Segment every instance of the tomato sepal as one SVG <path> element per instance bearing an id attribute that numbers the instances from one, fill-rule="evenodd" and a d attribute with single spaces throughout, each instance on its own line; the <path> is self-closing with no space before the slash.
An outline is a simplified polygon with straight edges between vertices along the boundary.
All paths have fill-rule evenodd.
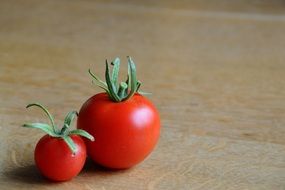
<path id="1" fill-rule="evenodd" d="M 94 137 L 87 132 L 83 130 L 76 129 L 71 131 L 68 130 L 73 121 L 76 115 L 77 117 L 79 112 L 75 111 L 70 111 L 65 117 L 63 126 L 61 130 L 57 131 L 53 116 L 52 116 L 46 108 L 42 105 L 38 103 L 31 103 L 33 104 L 28 104 L 26 108 L 28 108 L 34 106 L 38 107 L 44 111 L 47 115 L 50 121 L 51 121 L 51 125 L 43 123 L 27 123 L 22 125 L 23 127 L 40 129 L 49 135 L 49 136 L 57 138 L 62 138 L 66 143 L 74 155 L 76 152 L 76 146 L 71 137 L 69 136 L 73 135 L 76 135 L 84 137 L 92 141 L 95 141 Z"/>
<path id="2" fill-rule="evenodd" d="M 35 128 L 40 129 L 45 132 L 49 135 L 53 137 L 58 137 L 60 136 L 55 133 L 54 132 L 50 125 L 43 123 L 26 123 L 28 124 L 24 124 L 23 127 L 31 128 Z"/>
<path id="3" fill-rule="evenodd" d="M 69 132 L 69 135 L 77 135 L 82 136 L 92 141 L 95 141 L 95 138 L 87 132 L 85 130 L 79 129 L 75 129 L 77 130 L 73 130 Z"/>
<path id="4" fill-rule="evenodd" d="M 119 71 L 120 67 L 120 60 L 119 58 L 115 58 L 115 60 L 111 62 L 112 67 L 113 66 L 112 70 L 112 74 L 110 74 L 110 70 L 109 65 L 107 60 L 106 59 L 105 66 L 106 64 L 105 75 L 105 80 L 106 82 L 103 81 L 97 76 L 89 69 L 88 71 L 92 78 L 93 78 L 92 83 L 98 86 L 104 90 L 108 95 L 110 99 L 114 102 L 119 102 L 126 101 L 132 97 L 133 97 L 135 93 L 138 93 L 142 95 L 148 95 L 151 93 L 147 93 L 140 91 L 139 92 L 140 85 L 141 87 L 141 82 L 137 80 L 137 77 L 135 64 L 131 58 L 131 57 L 127 56 L 128 64 L 128 73 L 127 80 L 124 82 L 119 83 L 118 80 Z"/>

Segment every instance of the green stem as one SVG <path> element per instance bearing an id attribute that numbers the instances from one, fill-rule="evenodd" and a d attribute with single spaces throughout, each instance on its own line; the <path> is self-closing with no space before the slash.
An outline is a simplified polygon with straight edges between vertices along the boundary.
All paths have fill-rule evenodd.
<path id="1" fill-rule="evenodd" d="M 60 132 L 60 135 L 65 135 L 69 127 L 70 126 L 65 123 Z"/>
<path id="2" fill-rule="evenodd" d="M 120 60 L 121 59 L 117 58 L 115 60 L 111 62 L 111 65 L 113 65 L 112 75 L 111 80 L 112 78 L 112 83 L 113 83 L 115 87 L 115 91 L 118 91 L 118 80 L 119 70 L 120 64 Z"/>
<path id="3" fill-rule="evenodd" d="M 65 125 L 69 127 L 74 119 L 76 115 L 77 116 L 78 116 L 78 112 L 76 111 L 70 111 L 66 116 L 64 122 L 64 124 L 67 124 Z"/>
<path id="4" fill-rule="evenodd" d="M 89 70 L 88 70 L 91 76 L 93 77 L 94 81 L 91 81 L 95 84 L 101 88 L 105 90 L 111 100 L 115 102 L 120 102 L 125 101 L 131 98 L 139 89 L 141 85 L 141 82 L 137 80 L 136 73 L 136 68 L 134 63 L 131 57 L 127 56 L 128 62 L 128 76 L 127 81 L 122 83 L 122 81 L 119 86 L 118 83 L 118 77 L 119 73 L 120 59 L 118 58 L 111 62 L 111 65 L 113 65 L 112 75 L 110 76 L 109 66 L 107 60 L 106 61 L 105 79 L 106 83 L 101 80 Z"/>
<path id="5" fill-rule="evenodd" d="M 136 69 L 135 65 L 130 57 L 126 57 L 128 58 L 128 66 L 129 82 L 128 80 L 129 84 L 130 91 L 127 97 L 122 100 L 127 100 L 133 96 L 137 90 L 137 84 L 138 84 L 136 76 Z"/>
<path id="6" fill-rule="evenodd" d="M 70 136 L 64 136 L 62 137 L 63 139 L 66 143 L 74 155 L 76 153 L 77 149 L 75 144 L 71 138 Z"/>
<path id="7" fill-rule="evenodd" d="M 98 78 L 100 77 L 98 77 L 94 74 L 92 73 L 90 69 L 88 71 L 89 73 L 95 80 L 96 81 L 102 85 L 103 86 L 107 88 L 107 84 L 103 81 Z"/>
<path id="8" fill-rule="evenodd" d="M 84 130 L 80 129 L 75 129 L 77 130 L 73 130 L 69 132 L 69 135 L 77 135 L 82 136 L 92 141 L 96 140 L 94 138 L 94 137 Z"/>
<path id="9" fill-rule="evenodd" d="M 79 115 L 76 111 L 72 111 L 67 114 L 64 121 L 64 124 L 60 132 L 56 132 L 55 130 L 55 126 L 53 117 L 45 107 L 38 103 L 35 103 L 27 105 L 27 108 L 34 106 L 40 107 L 48 116 L 52 124 L 52 126 L 49 125 L 44 123 L 32 123 L 24 124 L 23 127 L 40 129 L 47 133 L 49 135 L 56 138 L 62 138 L 66 143 L 74 155 L 76 152 L 76 146 L 72 139 L 69 135 L 77 135 L 82 136 L 90 140 L 94 141 L 94 137 L 87 132 L 83 130 L 79 129 L 75 130 L 69 132 L 68 129 L 69 129 L 71 124 L 75 117 Z"/>
<path id="10" fill-rule="evenodd" d="M 120 85 L 118 92 L 118 95 L 120 98 L 121 99 L 125 98 L 127 94 L 128 85 L 124 82 L 121 82 Z"/>
<path id="11" fill-rule="evenodd" d="M 33 104 L 29 104 L 25 107 L 28 108 L 34 106 L 41 108 L 46 114 L 48 117 L 51 123 L 52 127 L 54 133 L 56 133 L 56 129 L 54 128 L 56 128 L 55 124 L 54 119 L 47 109 L 42 105 L 38 103 L 31 103 Z"/>
<path id="12" fill-rule="evenodd" d="M 54 132 L 51 127 L 50 125 L 43 123 L 28 123 L 21 126 L 24 126 L 22 127 L 30 128 L 34 128 L 39 129 L 45 132 L 49 135 L 53 137 L 58 137 L 60 136 L 55 133 Z"/>
<path id="13" fill-rule="evenodd" d="M 109 94 L 112 100 L 117 101 L 115 102 L 119 102 L 120 100 L 120 99 L 117 93 L 116 94 L 115 85 L 111 80 L 110 74 L 109 72 L 109 68 L 107 60 L 106 61 L 106 69 L 105 73 L 106 81 L 110 94 Z"/>

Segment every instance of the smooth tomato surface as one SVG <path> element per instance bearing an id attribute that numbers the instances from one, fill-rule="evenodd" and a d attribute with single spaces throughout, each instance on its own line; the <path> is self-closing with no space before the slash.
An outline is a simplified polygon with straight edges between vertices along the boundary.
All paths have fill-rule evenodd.
<path id="1" fill-rule="evenodd" d="M 88 155 L 97 163 L 109 168 L 120 169 L 129 168 L 145 159 L 150 153 L 152 151 L 158 140 L 160 131 L 160 122 L 159 115 L 152 103 L 143 96 L 136 94 L 133 97 L 126 101 L 116 103 L 111 101 L 106 93 L 101 93 L 92 97 L 84 103 L 79 113 L 77 123 L 77 127 L 85 130 L 96 138 L 95 142 L 86 141 Z"/>
<path id="2" fill-rule="evenodd" d="M 77 148 L 77 153 L 73 154 L 68 146 L 63 139 L 59 138 L 52 137 L 48 135 L 44 135 L 39 141 L 36 146 L 34 155 L 36 164 L 41 173 L 46 177 L 54 181 L 64 181 L 69 180 L 75 176 L 80 172 L 84 165 L 86 158 L 86 147 L 84 142 L 82 138 L 76 135 L 72 135 L 71 137 L 75 144 Z"/>

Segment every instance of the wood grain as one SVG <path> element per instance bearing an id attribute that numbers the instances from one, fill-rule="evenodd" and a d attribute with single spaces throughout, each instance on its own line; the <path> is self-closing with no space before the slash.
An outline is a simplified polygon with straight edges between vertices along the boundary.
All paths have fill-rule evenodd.
<path id="1" fill-rule="evenodd" d="M 285 190 L 285 36 L 285 6 L 283 1 L 215 1 L 208 3 L 201 1 L 131 1 L 125 0 L 120 3 L 112 1 L 18 1 L 0 1 L 0 150 L 0 189 L 47 189 L 118 190 L 135 189 L 140 190 L 169 189 L 258 190 L 262 189 Z M 109 171 L 96 165 L 89 160 L 80 175 L 70 182 L 62 183 L 50 183 L 42 177 L 34 166 L 33 151 L 36 142 L 44 134 L 39 131 L 20 128 L 21 124 L 30 121 L 47 121 L 41 112 L 35 109 L 27 111 L 24 106 L 28 103 L 38 101 L 46 105 L 55 116 L 58 123 L 62 122 L 64 116 L 68 111 L 79 108 L 87 98 L 101 90 L 92 86 L 86 69 L 91 68 L 98 73 L 104 73 L 104 60 L 120 56 L 123 60 L 126 55 L 131 55 L 137 64 L 139 80 L 143 81 L 142 89 L 154 93 L 149 98 L 156 104 L 161 114 L 162 128 L 160 141 L 155 150 L 147 160 L 132 169 L 120 171 Z M 126 73 L 126 67 L 122 71 Z"/>

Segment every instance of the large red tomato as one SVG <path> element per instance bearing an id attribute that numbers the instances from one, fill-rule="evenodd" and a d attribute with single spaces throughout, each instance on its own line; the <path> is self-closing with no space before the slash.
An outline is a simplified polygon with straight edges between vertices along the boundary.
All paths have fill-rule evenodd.
<path id="1" fill-rule="evenodd" d="M 158 140 L 160 131 L 160 120 L 158 112 L 152 103 L 148 99 L 141 95 L 138 90 L 141 84 L 136 78 L 136 72 L 135 65 L 129 56 L 128 59 L 128 78 L 126 82 L 122 82 L 118 85 L 118 74 L 120 61 L 117 57 L 112 63 L 113 67 L 112 76 L 110 76 L 108 64 L 106 60 L 106 71 L 105 75 L 106 83 L 101 80 L 89 70 L 89 72 L 93 78 L 93 82 L 105 90 L 107 93 L 100 93 L 92 97 L 84 103 L 79 113 L 77 123 L 77 128 L 85 130 L 96 137 L 96 142 L 86 142 L 88 155 L 97 163 L 109 168 L 119 169 L 123 169 L 131 167 L 137 164 L 146 158 L 150 153 L 152 151 Z"/>
<path id="2" fill-rule="evenodd" d="M 142 95 L 136 94 L 130 99 L 126 101 L 117 103 L 111 101 L 106 93 L 100 93 L 90 98 L 82 107 L 79 113 L 77 124 L 78 128 L 83 129 L 90 133 L 92 135 L 96 136 L 96 142 L 87 141 L 86 143 L 89 156 L 96 162 L 106 167 L 119 169 L 128 168 L 142 161 L 152 151 L 158 140 L 160 129 L 160 122 L 158 113 L 153 104 L 144 97 Z"/>

